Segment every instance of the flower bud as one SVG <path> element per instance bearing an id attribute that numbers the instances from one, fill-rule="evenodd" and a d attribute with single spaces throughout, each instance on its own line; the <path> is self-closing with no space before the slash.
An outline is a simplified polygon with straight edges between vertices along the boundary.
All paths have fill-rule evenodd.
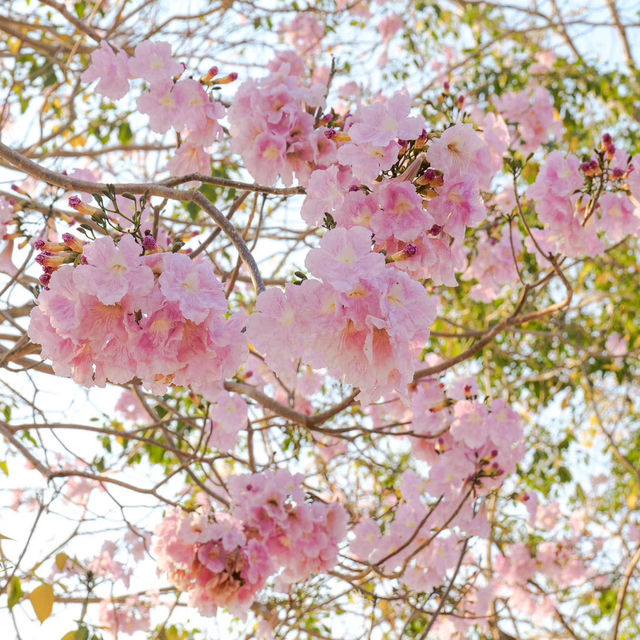
<path id="1" fill-rule="evenodd" d="M 79 212 L 89 216 L 102 214 L 101 210 L 95 207 L 88 205 L 81 200 L 78 196 L 71 196 L 68 202 L 69 206 Z"/>
<path id="2" fill-rule="evenodd" d="M 82 253 L 84 247 L 86 243 L 73 235 L 69 233 L 65 233 L 62 235 L 62 239 L 66 247 L 77 253 Z"/>
<path id="3" fill-rule="evenodd" d="M 200 78 L 200 82 L 204 84 L 209 84 L 218 74 L 219 70 L 217 66 L 212 66 L 205 75 Z"/>
<path id="4" fill-rule="evenodd" d="M 238 77 L 238 73 L 233 72 L 225 76 L 218 78 L 213 81 L 213 84 L 218 85 L 229 84 L 235 81 Z"/>

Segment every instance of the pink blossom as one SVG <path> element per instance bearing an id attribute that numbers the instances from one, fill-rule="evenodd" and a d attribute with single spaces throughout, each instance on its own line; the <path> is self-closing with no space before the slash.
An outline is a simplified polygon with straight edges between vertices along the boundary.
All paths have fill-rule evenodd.
<path id="1" fill-rule="evenodd" d="M 143 603 L 138 596 L 129 596 L 123 602 L 104 600 L 100 601 L 99 616 L 100 625 L 106 628 L 108 633 L 113 637 L 116 638 L 123 634 L 133 634 L 139 631 L 147 631 L 150 627 L 150 611 L 149 604 Z"/>
<path id="2" fill-rule="evenodd" d="M 383 255 L 371 251 L 371 232 L 361 227 L 354 227 L 350 229 L 336 228 L 326 233 L 320 244 L 320 248 L 309 251 L 305 263 L 310 272 L 338 291 L 343 292 L 351 291 L 358 286 L 360 278 L 373 277 L 383 272 L 385 263 Z"/>
<path id="3" fill-rule="evenodd" d="M 320 43 L 324 35 L 324 28 L 319 22 L 315 14 L 311 12 L 298 12 L 290 23 L 281 25 L 279 30 L 284 36 L 285 42 L 293 47 L 299 55 L 303 55 L 308 54 L 318 49 Z"/>
<path id="4" fill-rule="evenodd" d="M 228 451 L 232 449 L 237 442 L 239 431 L 246 426 L 247 418 L 247 405 L 241 396 L 223 391 L 222 390 L 215 403 L 210 406 L 208 429 L 210 429 L 209 444 L 221 450 Z"/>
<path id="5" fill-rule="evenodd" d="M 174 84 L 170 81 L 154 83 L 151 87 L 150 91 L 137 98 L 137 105 L 140 112 L 149 115 L 149 126 L 152 131 L 159 133 L 165 133 L 172 127 L 181 128 L 182 120 L 181 110 L 182 106 L 178 103 L 174 89 Z"/>
<path id="6" fill-rule="evenodd" d="M 134 57 L 130 58 L 128 62 L 128 69 L 131 77 L 138 77 L 146 80 L 153 84 L 165 82 L 182 71 L 182 67 L 171 55 L 171 43 L 160 41 L 156 42 L 144 41 L 136 46 Z"/>
<path id="7" fill-rule="evenodd" d="M 325 212 L 331 212 L 340 207 L 344 199 L 345 195 L 344 189 L 340 185 L 338 181 L 338 167 L 334 165 L 326 169 L 319 169 L 312 172 L 308 181 L 307 194 L 301 210 L 301 217 L 310 225 L 315 225 L 322 220 Z"/>
<path id="8" fill-rule="evenodd" d="M 406 93 L 397 93 L 386 102 L 378 101 L 369 106 L 361 106 L 354 115 L 348 134 L 353 142 L 360 146 L 369 145 L 375 147 L 385 147 L 398 138 L 405 140 L 413 140 L 419 137 L 424 127 L 424 121 L 422 117 L 410 117 L 411 98 Z"/>
<path id="9" fill-rule="evenodd" d="M 355 177 L 359 179 L 362 183 L 368 183 L 373 182 L 380 172 L 389 169 L 397 159 L 398 151 L 400 150 L 400 146 L 397 142 L 393 141 L 385 146 L 374 146 L 367 144 L 362 145 L 351 143 L 347 143 L 341 146 L 338 150 L 337 156 L 340 163 L 350 166 Z"/>
<path id="10" fill-rule="evenodd" d="M 564 155 L 560 150 L 551 152 L 546 158 L 541 167 L 535 182 L 527 191 L 527 196 L 535 200 L 544 200 L 554 198 L 566 198 L 583 185 L 583 179 L 579 172 L 580 160 L 572 154 Z"/>
<path id="11" fill-rule="evenodd" d="M 382 242 L 391 237 L 408 242 L 413 241 L 423 232 L 432 227 L 435 222 L 431 214 L 424 210 L 422 200 L 418 195 L 413 184 L 406 182 L 396 182 L 384 179 L 374 191 L 374 193 L 380 208 L 371 218 L 371 226 L 376 238 L 376 242 Z"/>
<path id="12" fill-rule="evenodd" d="M 640 218 L 635 214 L 638 210 L 634 208 L 629 198 L 626 195 L 607 192 L 602 194 L 599 200 L 600 210 L 600 215 L 596 225 L 597 230 L 605 231 L 608 238 L 614 242 L 619 242 L 625 237 L 630 234 L 637 234 L 640 229 Z"/>
<path id="13" fill-rule="evenodd" d="M 470 294 L 472 299 L 487 302 L 496 300 L 505 285 L 518 281 L 518 274 L 515 262 L 522 250 L 522 237 L 516 226 L 509 229 L 504 229 L 502 237 L 498 240 L 490 237 L 480 241 L 477 246 L 477 252 L 471 259 L 469 266 L 463 276 L 464 281 L 475 279 L 479 282 L 472 287 Z"/>
<path id="14" fill-rule="evenodd" d="M 628 354 L 628 339 L 616 332 L 612 332 L 607 338 L 605 344 L 605 348 L 612 356 L 616 356 L 618 359 Z"/>
<path id="15" fill-rule="evenodd" d="M 433 216 L 435 222 L 445 230 L 455 241 L 460 242 L 464 239 L 465 232 L 468 227 L 475 227 L 486 218 L 486 208 L 478 189 L 477 183 L 473 177 L 451 174 L 446 177 L 444 185 L 440 189 L 438 195 L 429 202 L 428 212 Z"/>
<path id="16" fill-rule="evenodd" d="M 404 27 L 405 23 L 401 15 L 394 13 L 382 19 L 378 28 L 384 44 L 388 44 L 395 34 Z"/>
<path id="17" fill-rule="evenodd" d="M 433 167 L 443 172 L 446 180 L 450 174 L 472 174 L 478 176 L 485 174 L 485 168 L 479 160 L 477 155 L 484 149 L 485 144 L 476 132 L 471 124 L 455 124 L 444 131 L 440 137 L 431 142 L 427 151 L 426 157 Z"/>
<path id="18" fill-rule="evenodd" d="M 505 94 L 494 101 L 498 109 L 507 121 L 518 124 L 517 131 L 520 138 L 520 148 L 524 154 L 534 151 L 542 144 L 546 142 L 553 136 L 559 138 L 562 133 L 562 124 L 556 119 L 552 97 L 548 90 L 540 86 L 533 86 L 520 92 Z"/>
<path id="19" fill-rule="evenodd" d="M 451 427 L 451 435 L 458 441 L 463 443 L 468 447 L 472 449 L 478 449 L 486 443 L 489 437 L 489 430 L 487 425 L 488 411 L 484 405 L 477 402 L 464 400 L 456 403 L 454 409 L 454 417 Z"/>
<path id="20" fill-rule="evenodd" d="M 99 47 L 91 53 L 91 64 L 82 75 L 82 81 L 88 83 L 99 80 L 95 91 L 113 100 L 121 99 L 129 90 L 129 79 L 128 56 L 124 51 L 120 51 L 116 54 L 106 40 L 102 40 Z"/>
<path id="21" fill-rule="evenodd" d="M 184 254 L 174 253 L 164 254 L 163 269 L 159 282 L 162 293 L 168 301 L 177 302 L 184 317 L 198 324 L 202 322 L 212 311 L 217 314 L 224 313 L 227 307 L 223 292 L 222 285 L 216 277 L 209 261 L 194 261 Z"/>
<path id="22" fill-rule="evenodd" d="M 631 170 L 629 174 L 628 182 L 631 195 L 634 199 L 637 208 L 640 207 L 640 155 L 635 155 L 631 161 Z"/>
<path id="23" fill-rule="evenodd" d="M 99 238 L 85 248 L 83 254 L 87 262 L 87 269 L 78 270 L 74 271 L 74 284 L 82 291 L 96 295 L 103 304 L 110 305 L 120 301 L 128 294 L 134 297 L 142 297 L 148 294 L 153 286 L 153 273 L 149 267 L 143 264 L 141 257 L 141 249 L 130 234 L 124 234 L 117 246 L 110 237 Z"/>
<path id="24" fill-rule="evenodd" d="M 168 166 L 171 175 L 184 175 L 192 173 L 199 173 L 207 175 L 211 173 L 211 156 L 205 152 L 202 146 L 189 142 L 190 136 L 189 139 L 179 147 L 174 157 L 169 161 Z"/>

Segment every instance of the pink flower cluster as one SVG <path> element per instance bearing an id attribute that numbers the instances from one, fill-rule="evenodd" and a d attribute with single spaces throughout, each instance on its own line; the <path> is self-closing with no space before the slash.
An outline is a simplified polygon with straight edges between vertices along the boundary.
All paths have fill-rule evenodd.
<path id="1" fill-rule="evenodd" d="M 380 172 L 388 169 L 398 160 L 400 135 L 404 144 L 415 139 L 417 149 L 425 148 L 426 136 L 422 132 L 423 119 L 409 116 L 409 98 L 403 94 L 397 94 L 387 102 L 380 101 L 360 109 L 344 125 L 350 141 L 339 145 L 336 163 L 326 169 L 317 169 L 311 175 L 302 212 L 303 218 L 310 224 L 317 224 L 328 212 L 341 227 L 363 226 L 372 230 L 377 250 L 385 252 L 394 262 L 396 267 L 416 278 L 431 278 L 434 284 L 457 285 L 456 272 L 463 270 L 466 262 L 462 245 L 467 228 L 476 226 L 486 218 L 486 209 L 479 189 L 489 187 L 492 177 L 501 168 L 502 156 L 508 145 L 508 134 L 504 122 L 495 116 L 481 119 L 484 130 L 480 135 L 471 124 L 454 124 L 431 142 L 426 150 L 398 177 L 374 182 Z M 420 174 L 420 167 L 425 160 L 432 166 Z M 363 182 L 370 186 L 358 186 Z"/>
<path id="2" fill-rule="evenodd" d="M 415 359 L 424 346 L 436 313 L 436 301 L 428 296 L 423 286 L 392 266 L 386 266 L 383 254 L 371 251 L 371 233 L 362 226 L 349 229 L 337 228 L 326 233 L 318 248 L 309 252 L 306 263 L 309 270 L 317 279 L 305 279 L 301 285 L 288 285 L 284 291 L 273 287 L 260 295 L 257 304 L 258 313 L 248 319 L 248 335 L 253 344 L 265 352 L 267 363 L 278 373 L 289 379 L 297 367 L 297 358 L 315 368 L 326 368 L 330 374 L 360 388 L 362 402 L 369 402 L 395 389 L 402 389 L 412 380 Z"/>
<path id="3" fill-rule="evenodd" d="M 297 12 L 292 21 L 281 25 L 278 32 L 283 36 L 286 43 L 295 49 L 296 53 L 302 56 L 307 56 L 317 52 L 320 47 L 324 34 L 324 26 L 319 22 L 315 13 L 311 12 Z"/>
<path id="4" fill-rule="evenodd" d="M 505 94 L 494 101 L 497 108 L 500 112 L 510 123 L 517 124 L 515 139 L 519 139 L 519 150 L 526 154 L 536 150 L 553 136 L 560 138 L 562 134 L 562 124 L 556 117 L 552 97 L 548 90 L 540 86 L 534 86 L 518 92 Z"/>
<path id="5" fill-rule="evenodd" d="M 126 598 L 122 602 L 102 600 L 100 604 L 99 615 L 100 626 L 105 627 L 112 637 L 117 638 L 122 634 L 132 635 L 139 631 L 148 631 L 151 627 L 150 604 L 142 601 L 139 597 L 134 595 Z"/>
<path id="6" fill-rule="evenodd" d="M 229 490 L 232 501 L 231 514 L 215 512 L 209 515 L 187 514 L 177 509 L 170 512 L 156 528 L 154 550 L 158 555 L 158 566 L 179 589 L 189 592 L 190 603 L 206 615 L 214 615 L 220 605 L 239 615 L 245 614 L 270 576 L 282 571 L 279 578 L 284 584 L 308 579 L 313 573 L 330 569 L 336 563 L 338 544 L 346 535 L 347 513 L 338 503 L 307 502 L 301 484 L 303 477 L 280 470 L 275 472 L 230 477 Z"/>
<path id="7" fill-rule="evenodd" d="M 396 397 L 374 412 L 374 419 L 381 424 L 396 421 L 409 424 L 414 455 L 429 464 L 428 478 L 406 470 L 398 486 L 401 497 L 396 504 L 391 504 L 394 514 L 393 520 L 382 529 L 379 522 L 372 518 L 363 519 L 353 530 L 355 537 L 350 546 L 351 554 L 360 561 L 381 566 L 387 573 L 404 566 L 403 583 L 418 591 L 428 591 L 444 583 L 446 574 L 457 563 L 463 534 L 488 537 L 490 531 L 482 498 L 501 484 L 506 474 L 513 473 L 516 463 L 524 454 L 523 430 L 518 416 L 503 400 L 495 400 L 489 407 L 477 399 L 477 385 L 473 379 L 460 379 L 447 388 L 435 379 L 428 378 L 411 387 L 409 397 Z M 448 533 L 434 535 L 444 528 Z"/>
<path id="8" fill-rule="evenodd" d="M 509 228 L 505 227 L 502 231 L 502 236 L 498 240 L 490 234 L 480 240 L 468 268 L 462 278 L 468 280 L 476 279 L 478 282 L 470 289 L 470 298 L 487 303 L 497 299 L 505 285 L 514 284 L 519 279 L 515 261 L 522 250 L 522 236 L 517 226 L 513 225 Z"/>
<path id="9" fill-rule="evenodd" d="M 313 167 L 327 166 L 334 161 L 336 145 L 325 135 L 327 131 L 325 126 L 316 127 L 314 116 L 308 111 L 323 106 L 326 83 L 309 81 L 304 77 L 305 67 L 303 60 L 290 51 L 278 55 L 268 66 L 270 73 L 260 81 L 248 80 L 240 86 L 228 113 L 233 150 L 242 155 L 246 167 L 256 181 L 267 185 L 275 182 L 279 175 L 286 185 L 292 184 L 294 171 L 300 183 L 305 184 Z"/>
<path id="10" fill-rule="evenodd" d="M 142 78 L 150 84 L 150 90 L 139 97 L 137 103 L 140 112 L 150 116 L 150 129 L 158 133 L 165 133 L 171 128 L 183 135 L 182 143 L 173 159 L 169 163 L 170 172 L 174 175 L 181 175 L 193 172 L 210 173 L 210 156 L 204 151 L 223 135 L 223 131 L 218 121 L 225 116 L 225 107 L 219 102 L 212 100 L 200 82 L 190 78 L 178 80 L 185 68 L 172 57 L 170 43 L 144 41 L 136 47 L 134 56 L 129 58 L 124 51 L 116 52 L 106 41 L 102 41 L 99 48 L 91 54 L 92 65 L 82 75 L 83 82 L 99 81 L 96 91 L 112 99 L 119 99 L 129 91 L 129 78 Z M 214 72 L 208 83 L 216 76 Z"/>
<path id="11" fill-rule="evenodd" d="M 40 294 L 37 307 L 32 310 L 29 334 L 34 343 L 42 345 L 42 355 L 51 359 L 57 375 L 70 376 L 83 385 L 104 385 L 106 381 L 125 383 L 137 376 L 147 388 L 162 394 L 168 384 L 190 386 L 194 391 L 215 400 L 225 377 L 233 375 L 246 357 L 247 348 L 242 329 L 243 319 L 237 315 L 226 319 L 227 303 L 221 286 L 209 261 L 191 260 L 187 255 L 178 253 L 144 253 L 132 235 L 124 234 L 117 243 L 110 237 L 103 237 L 78 249 L 77 267 L 65 263 L 51 274 L 47 289 Z M 42 258 L 43 265 L 56 258 L 56 254 Z"/>
<path id="12" fill-rule="evenodd" d="M 605 248 L 605 239 L 617 243 L 629 234 L 637 234 L 640 230 L 639 209 L 623 190 L 603 192 L 597 201 L 583 192 L 585 180 L 600 176 L 603 170 L 598 161 L 581 163 L 577 157 L 571 154 L 565 156 L 559 151 L 553 151 L 547 156 L 534 184 L 527 190 L 527 196 L 536 202 L 535 208 L 539 218 L 545 225 L 545 230 L 533 232 L 538 243 L 555 251 L 559 251 L 571 257 L 600 254 Z M 616 182 L 629 172 L 625 154 L 618 154 L 610 144 L 611 153 L 604 167 L 609 173 L 613 189 L 618 188 Z M 632 170 L 629 180 L 630 187 L 634 179 Z"/>

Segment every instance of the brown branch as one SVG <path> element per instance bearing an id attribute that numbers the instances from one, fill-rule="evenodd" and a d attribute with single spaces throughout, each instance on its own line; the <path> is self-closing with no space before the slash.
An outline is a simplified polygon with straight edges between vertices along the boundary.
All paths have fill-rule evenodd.
<path id="1" fill-rule="evenodd" d="M 196 190 L 180 190 L 153 183 L 124 183 L 119 184 L 97 183 L 77 179 L 49 170 L 30 160 L 14 150 L 0 142 L 0 157 L 13 167 L 45 182 L 69 190 L 76 190 L 87 193 L 106 193 L 110 188 L 115 194 L 151 195 L 182 202 L 194 202 L 207 212 L 217 225 L 221 227 L 234 245 L 250 272 L 254 288 L 259 292 L 263 291 L 265 287 L 257 264 L 246 244 L 236 229 L 216 207 L 200 192 Z"/>

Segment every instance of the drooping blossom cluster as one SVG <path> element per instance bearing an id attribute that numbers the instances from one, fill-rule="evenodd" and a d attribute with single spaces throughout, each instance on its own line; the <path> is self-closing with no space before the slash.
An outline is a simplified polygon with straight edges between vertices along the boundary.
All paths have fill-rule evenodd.
<path id="1" fill-rule="evenodd" d="M 189 593 L 190 604 L 206 615 L 214 615 L 220 606 L 238 615 L 245 614 L 269 578 L 281 572 L 278 578 L 282 584 L 306 580 L 314 573 L 330 569 L 336 563 L 338 546 L 346 534 L 347 514 L 338 503 L 308 502 L 301 485 L 303 476 L 280 471 L 230 477 L 229 482 L 231 505 L 230 513 L 187 514 L 177 509 L 172 510 L 156 528 L 155 552 L 158 556 L 158 566 L 178 588 Z"/>
<path id="2" fill-rule="evenodd" d="M 534 85 L 519 92 L 508 93 L 495 99 L 494 102 L 498 110 L 515 129 L 516 133 L 514 139 L 517 143 L 514 148 L 526 154 L 537 150 L 541 144 L 548 142 L 552 136 L 559 138 L 562 133 L 562 123 L 555 113 L 552 96 L 546 88 L 538 85 Z"/>
<path id="3" fill-rule="evenodd" d="M 99 619 L 100 625 L 108 630 L 112 637 L 116 638 L 121 634 L 127 634 L 132 635 L 139 631 L 147 631 L 151 626 L 150 603 L 142 601 L 140 597 L 136 595 L 126 597 L 123 602 L 105 600 L 101 601 L 99 611 Z"/>
<path id="4" fill-rule="evenodd" d="M 468 267 L 462 278 L 466 280 L 477 280 L 476 284 L 471 288 L 469 294 L 472 299 L 487 302 L 495 300 L 506 285 L 515 283 L 518 279 L 516 260 L 522 249 L 522 235 L 517 226 L 513 225 L 508 228 L 503 227 L 501 237 L 497 239 L 493 230 L 482 236 Z"/>
<path id="5" fill-rule="evenodd" d="M 140 112 L 148 115 L 151 130 L 158 133 L 165 133 L 172 128 L 182 136 L 181 144 L 168 166 L 172 175 L 181 175 L 193 172 L 210 173 L 210 156 L 205 150 L 222 137 L 223 130 L 218 121 L 225 117 L 225 108 L 220 102 L 212 99 L 203 86 L 214 83 L 223 84 L 236 78 L 232 75 L 216 79 L 218 69 L 213 68 L 199 81 L 190 78 L 180 79 L 185 67 L 172 57 L 170 43 L 144 41 L 136 47 L 134 56 L 130 57 L 123 51 L 115 52 L 112 46 L 103 40 L 91 57 L 92 63 L 82 76 L 84 82 L 100 81 L 96 88 L 98 92 L 112 99 L 120 99 L 130 90 L 129 79 L 140 78 L 149 83 L 149 90 L 138 98 L 137 103 Z"/>
<path id="6" fill-rule="evenodd" d="M 388 575 L 402 568 L 402 581 L 415 591 L 428 592 L 444 583 L 446 575 L 458 562 L 464 538 L 471 535 L 487 538 L 490 530 L 483 498 L 501 484 L 506 474 L 513 473 L 516 464 L 524 455 L 523 430 L 518 416 L 503 400 L 495 400 L 488 406 L 478 399 L 477 383 L 472 378 L 463 378 L 447 386 L 434 378 L 427 378 L 411 386 L 409 397 L 399 397 L 386 403 L 373 414 L 380 424 L 390 421 L 408 423 L 414 456 L 428 463 L 428 473 L 423 476 L 411 471 L 405 471 L 398 485 L 400 497 L 394 507 L 394 518 L 383 527 L 375 518 L 366 518 L 354 527 L 355 538 L 350 545 L 350 551 L 359 561 L 381 567 Z"/>
<path id="7" fill-rule="evenodd" d="M 456 123 L 437 136 L 426 138 L 422 118 L 410 116 L 410 101 L 405 94 L 397 94 L 386 102 L 381 101 L 361 108 L 344 124 L 345 133 L 333 137 L 338 141 L 337 163 L 326 169 L 317 169 L 311 175 L 301 215 L 310 224 L 318 224 L 328 212 L 339 227 L 364 226 L 373 231 L 376 249 L 392 256 L 397 268 L 405 271 L 415 278 L 430 278 L 435 284 L 457 285 L 455 273 L 462 271 L 466 263 L 462 246 L 465 230 L 482 222 L 487 214 L 480 190 L 488 188 L 492 177 L 501 167 L 502 155 L 509 145 L 505 122 L 494 116 L 482 119 L 483 132 L 477 132 L 472 124 Z M 376 181 L 380 173 L 396 165 L 398 176 Z M 408 145 L 413 147 L 413 160 L 403 161 Z"/>
<path id="8" fill-rule="evenodd" d="M 423 286 L 392 266 L 386 266 L 383 254 L 371 251 L 371 233 L 363 227 L 353 227 L 349 229 L 337 228 L 326 233 L 318 248 L 310 251 L 306 259 L 307 268 L 317 279 L 306 279 L 299 285 L 288 285 L 284 291 L 273 288 L 260 295 L 257 304 L 258 313 L 248 319 L 248 333 L 253 344 L 265 352 L 268 364 L 288 381 L 296 369 L 298 358 L 316 368 L 326 368 L 329 373 L 360 388 L 363 402 L 368 402 L 395 389 L 402 389 L 412 380 L 414 360 L 423 348 L 436 314 L 436 301 L 428 296 Z"/>
<path id="9" fill-rule="evenodd" d="M 138 377 L 146 387 L 158 393 L 164 393 L 168 384 L 187 386 L 213 400 L 217 400 L 223 379 L 234 373 L 246 357 L 246 341 L 242 332 L 242 319 L 238 314 L 226 319 L 227 305 L 221 285 L 208 260 L 192 260 L 183 253 L 144 251 L 131 234 L 123 234 L 117 243 L 110 237 L 103 237 L 86 244 L 70 235 L 64 237 L 65 243 L 42 243 L 39 261 L 45 268 L 56 269 L 48 276 L 48 287 L 40 294 L 37 307 L 32 311 L 29 335 L 34 342 L 41 345 L 43 356 L 50 358 L 58 375 L 69 376 L 84 386 L 104 385 L 106 381 L 124 383 Z"/>
<path id="10" fill-rule="evenodd" d="M 561 151 L 553 151 L 545 158 L 534 184 L 527 189 L 527 197 L 535 202 L 535 210 L 539 219 L 544 225 L 544 229 L 534 231 L 533 235 L 538 244 L 550 251 L 558 251 L 570 257 L 577 257 L 585 255 L 595 256 L 603 252 L 607 241 L 618 242 L 630 234 L 637 234 L 640 230 L 640 208 L 626 192 L 623 180 L 628 177 L 629 189 L 633 197 L 635 172 L 627 154 L 615 148 L 609 135 L 604 134 L 600 158 L 583 163 L 573 154 L 564 155 Z M 595 194 L 587 189 L 589 181 L 600 181 L 599 193 Z"/>
<path id="11" fill-rule="evenodd" d="M 304 61 L 292 52 L 285 52 L 278 55 L 268 66 L 269 74 L 259 81 L 247 80 L 240 87 L 228 112 L 232 150 L 241 154 L 246 168 L 257 181 L 263 184 L 273 184 L 279 175 L 286 186 L 292 184 L 294 172 L 300 184 L 306 184 L 312 168 L 327 166 L 335 160 L 335 143 L 326 135 L 328 130 L 325 126 L 319 126 L 312 112 L 325 104 L 326 81 L 305 78 Z"/>

